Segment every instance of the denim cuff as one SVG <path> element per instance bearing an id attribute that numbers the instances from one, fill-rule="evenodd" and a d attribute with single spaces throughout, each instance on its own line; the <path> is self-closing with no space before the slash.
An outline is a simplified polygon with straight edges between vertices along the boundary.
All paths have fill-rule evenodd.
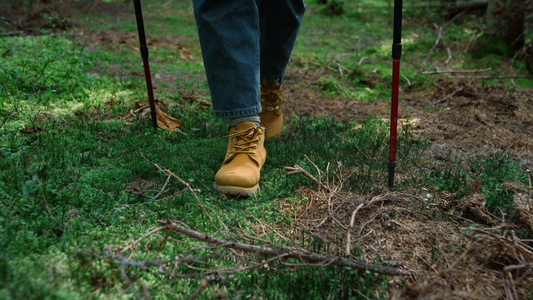
<path id="1" fill-rule="evenodd" d="M 240 110 L 222 111 L 214 111 L 214 116 L 217 118 L 232 118 L 248 116 L 257 114 L 261 112 L 261 105 L 260 105 L 249 108 Z"/>

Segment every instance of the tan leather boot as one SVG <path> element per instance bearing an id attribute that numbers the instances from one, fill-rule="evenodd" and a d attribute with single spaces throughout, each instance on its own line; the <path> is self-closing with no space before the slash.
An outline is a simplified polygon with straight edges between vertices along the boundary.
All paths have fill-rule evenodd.
<path id="1" fill-rule="evenodd" d="M 266 138 L 277 137 L 281 135 L 283 125 L 282 104 L 282 85 L 279 85 L 277 88 L 270 86 L 261 83 L 261 101 L 262 111 L 259 115 L 261 121 L 261 125 L 265 127 L 266 131 Z"/>
<path id="2" fill-rule="evenodd" d="M 260 171 L 265 161 L 267 152 L 264 147 L 265 133 L 264 127 L 258 126 L 251 122 L 243 122 L 230 129 L 229 138 L 229 142 L 225 159 L 220 169 L 215 176 L 215 187 L 222 193 L 227 195 L 244 196 L 248 196 L 256 193 L 259 188 Z"/>

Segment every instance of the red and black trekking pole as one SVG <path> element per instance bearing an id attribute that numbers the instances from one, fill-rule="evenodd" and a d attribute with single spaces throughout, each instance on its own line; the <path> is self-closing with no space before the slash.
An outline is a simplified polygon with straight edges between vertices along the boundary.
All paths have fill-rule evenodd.
<path id="1" fill-rule="evenodd" d="M 147 88 L 150 109 L 152 121 L 154 129 L 157 129 L 157 121 L 155 103 L 152 84 L 151 80 L 151 76 L 149 64 L 149 54 L 146 42 L 142 12 L 140 0 L 134 0 L 134 4 L 139 38 L 140 44 L 140 48 L 141 56 L 143 60 L 144 71 Z"/>
<path id="2" fill-rule="evenodd" d="M 391 108 L 390 133 L 390 145 L 388 170 L 389 172 L 388 183 L 390 189 L 394 186 L 394 179 L 396 163 L 397 130 L 398 116 L 398 103 L 399 87 L 400 65 L 400 61 L 402 53 L 401 35 L 402 17 L 402 0 L 395 0 L 394 5 L 394 12 L 393 43 L 392 47 L 393 67 L 392 87 Z"/>

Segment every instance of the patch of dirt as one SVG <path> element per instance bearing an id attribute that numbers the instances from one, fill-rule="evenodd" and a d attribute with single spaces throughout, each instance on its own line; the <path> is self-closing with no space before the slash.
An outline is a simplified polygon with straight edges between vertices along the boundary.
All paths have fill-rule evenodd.
<path id="1" fill-rule="evenodd" d="M 448 193 L 436 193 L 423 189 L 389 194 L 359 195 L 336 191 L 336 187 L 328 187 L 333 193 L 319 192 L 317 188 L 303 187 L 301 193 L 308 202 L 293 203 L 282 200 L 280 205 L 283 212 L 296 217 L 290 230 L 296 235 L 305 227 L 311 237 L 336 246 L 332 251 L 337 255 L 346 253 L 347 232 L 351 232 L 351 250 L 367 261 L 395 262 L 395 267 L 414 271 L 409 279 L 390 278 L 389 298 L 395 299 L 526 299 L 533 288 L 533 250 L 530 241 L 522 241 L 514 235 L 510 239 L 508 233 L 518 228 L 489 213 L 484 206 L 485 199 L 482 194 L 472 193 L 458 200 Z M 437 79 L 430 90 L 416 91 L 402 90 L 398 118 L 417 120 L 413 123 L 413 132 L 430 138 L 432 142 L 429 157 L 449 157 L 450 153 L 462 159 L 503 151 L 509 153 L 526 168 L 533 168 L 533 104 L 530 91 L 502 85 L 486 86 L 473 80 Z M 390 100 L 378 99 L 372 102 L 365 102 L 354 99 L 334 98 L 322 95 L 317 87 L 318 74 L 292 70 L 287 75 L 284 96 L 286 100 L 284 113 L 287 122 L 292 116 L 322 117 L 327 114 L 341 121 L 362 121 L 367 114 L 374 114 L 386 120 L 390 117 Z M 533 212 L 530 207 L 531 195 L 524 185 L 510 183 L 521 225 L 533 233 Z M 353 215 L 359 204 L 363 208 Z M 380 196 L 383 201 L 371 202 Z M 484 224 L 485 230 L 474 224 Z"/>
<path id="2" fill-rule="evenodd" d="M 68 0 L 38 0 L 36 1 L 7 1 L 4 3 L 0 3 L 0 16 L 4 18 L 8 26 L 9 35 L 14 34 L 40 34 L 41 29 L 46 29 L 54 31 L 60 31 L 70 29 L 79 25 L 73 14 L 80 11 L 89 12 L 96 15 L 102 13 L 115 15 L 124 13 L 130 1 L 128 0 L 121 2 L 114 1 L 110 2 L 99 0 L 82 1 Z"/>
<path id="3" fill-rule="evenodd" d="M 360 195 L 336 191 L 336 187 L 328 186 L 332 192 L 318 191 L 314 188 L 304 186 L 300 192 L 307 197 L 297 203 L 280 200 L 281 211 L 294 220 L 289 228 L 282 229 L 294 236 L 294 240 L 305 240 L 307 245 L 319 241 L 328 245 L 330 254 L 342 256 L 353 253 L 366 261 L 372 261 L 412 272 L 409 278 L 389 277 L 387 293 L 391 299 L 512 299 L 526 299 L 533 288 L 533 249 L 528 242 L 522 241 L 514 235 L 510 238 L 505 236 L 514 226 L 504 224 L 487 229 L 476 224 L 489 224 L 495 219 L 482 206 L 484 195 L 473 194 L 451 205 L 447 194 L 436 195 L 437 199 L 432 199 L 422 190 L 372 195 Z M 529 219 L 533 219 L 532 212 L 525 211 Z"/>
<path id="4" fill-rule="evenodd" d="M 399 105 L 399 118 L 417 120 L 413 128 L 414 132 L 429 137 L 434 144 L 443 144 L 456 154 L 465 157 L 504 150 L 511 153 L 520 163 L 529 168 L 533 168 L 533 102 L 530 95 L 531 91 L 502 85 L 494 86 L 486 86 L 473 80 L 455 79 L 437 79 L 430 90 L 414 91 L 399 91 L 403 97 Z M 293 116 L 322 117 L 327 114 L 342 122 L 363 120 L 368 114 L 376 115 L 386 120 L 390 119 L 390 99 L 379 99 L 369 102 L 323 95 L 317 87 L 317 80 L 321 74 L 301 71 L 289 71 L 286 77 L 284 92 L 284 115 L 287 122 Z"/>
<path id="5" fill-rule="evenodd" d="M 77 24 L 76 20 L 72 17 L 71 1 L 67 0 L 51 1 L 46 1 L 42 0 L 33 4 L 22 1 L 5 3 L 0 7 L 3 11 L 2 16 L 9 25 L 8 30 L 25 34 L 38 34 L 41 29 L 67 30 Z"/>

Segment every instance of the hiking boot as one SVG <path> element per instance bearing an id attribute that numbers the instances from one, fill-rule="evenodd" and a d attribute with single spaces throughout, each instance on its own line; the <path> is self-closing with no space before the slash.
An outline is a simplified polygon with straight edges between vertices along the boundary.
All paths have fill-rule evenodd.
<path id="1" fill-rule="evenodd" d="M 223 194 L 235 196 L 247 196 L 255 194 L 259 188 L 260 171 L 266 159 L 266 151 L 264 147 L 265 131 L 264 127 L 258 126 L 251 122 L 242 122 L 230 129 L 229 136 L 229 142 L 225 159 L 220 169 L 215 176 L 215 187 Z"/>
<path id="2" fill-rule="evenodd" d="M 261 125 L 265 127 L 266 131 L 266 138 L 277 137 L 281 135 L 283 125 L 282 104 L 281 94 L 282 90 L 282 86 L 281 83 L 278 87 L 268 86 L 262 83 L 261 84 L 261 101 L 262 111 L 259 115 L 261 121 Z"/>

